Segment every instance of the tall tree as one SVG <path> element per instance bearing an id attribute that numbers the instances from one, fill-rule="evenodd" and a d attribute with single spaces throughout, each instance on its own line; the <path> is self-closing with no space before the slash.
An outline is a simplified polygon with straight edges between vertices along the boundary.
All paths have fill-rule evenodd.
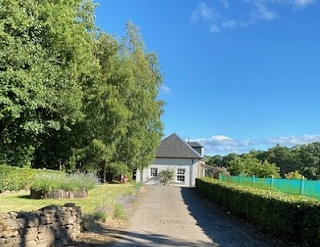
<path id="1" fill-rule="evenodd" d="M 296 155 L 297 161 L 297 170 L 308 179 L 319 179 L 320 177 L 320 142 L 316 142 L 314 143 L 305 144 L 301 145 L 298 145 L 294 147 L 292 152 Z"/>
<path id="2" fill-rule="evenodd" d="M 0 162 L 13 165 L 28 166 L 56 168 L 67 163 L 71 167 L 81 163 L 81 168 L 99 170 L 104 174 L 108 165 L 112 165 L 109 170 L 123 170 L 124 164 L 132 170 L 136 167 L 148 166 L 154 157 L 156 148 L 160 141 L 163 129 L 161 118 L 163 102 L 157 98 L 162 79 L 158 64 L 157 56 L 153 53 L 146 52 L 140 34 L 135 26 L 129 22 L 127 26 L 127 35 L 122 43 L 104 32 L 98 32 L 94 22 L 94 3 L 90 0 L 70 0 L 66 1 L 46 0 L 41 1 L 35 0 L 0 0 Z M 114 169 L 117 163 L 121 169 Z"/>
<path id="3" fill-rule="evenodd" d="M 84 144 L 85 148 L 83 153 L 86 162 L 83 163 L 88 167 L 95 168 L 101 171 L 102 176 L 105 181 L 105 172 L 108 164 L 118 161 L 114 159 L 115 153 L 123 135 L 127 132 L 128 121 L 132 114 L 126 104 L 127 99 L 131 90 L 130 82 L 132 79 L 130 64 L 119 56 L 119 45 L 117 41 L 108 34 L 100 33 L 96 43 L 96 48 L 95 55 L 99 62 L 100 68 L 99 75 L 92 85 L 86 88 L 85 110 L 86 114 L 85 122 L 87 139 Z M 95 158 L 91 157 L 95 153 Z M 94 151 L 99 149 L 99 152 Z"/>
<path id="4" fill-rule="evenodd" d="M 257 177 L 273 177 L 277 178 L 280 177 L 279 170 L 279 168 L 274 164 L 270 163 L 266 160 L 262 162 L 256 158 L 251 155 L 253 154 L 243 154 L 240 158 L 240 156 L 236 157 L 232 160 L 230 162 L 228 166 L 228 170 L 230 171 L 231 175 L 256 176 Z"/>
<path id="5" fill-rule="evenodd" d="M 35 150 L 41 149 L 45 151 L 51 139 L 51 146 L 58 145 L 59 138 L 51 138 L 61 131 L 70 131 L 74 124 L 83 119 L 82 104 L 82 84 L 87 77 L 91 77 L 96 65 L 93 55 L 93 38 L 87 30 L 90 20 L 89 16 L 93 16 L 93 12 L 84 13 L 93 2 L 80 0 L 60 1 L 47 0 L 43 1 L 31 0 L 27 1 L 13 0 L 0 0 L 0 7 L 0 133 L 0 160 L 13 165 L 30 166 L 35 156 Z M 53 161 L 58 163 L 58 157 L 64 154 L 56 154 Z M 82 8 L 83 4 L 88 7 Z M 40 159 L 43 163 L 46 160 Z"/>
<path id="6" fill-rule="evenodd" d="M 157 57 L 155 53 L 149 53 L 145 51 L 145 47 L 138 29 L 131 22 L 127 22 L 127 35 L 122 43 L 122 55 L 131 62 L 131 69 L 132 77 L 129 95 L 127 95 L 127 106 L 131 113 L 127 130 L 127 132 L 122 138 L 121 144 L 118 147 L 116 154 L 116 159 L 121 159 L 125 161 L 130 168 L 134 169 L 135 167 L 142 168 L 148 166 L 154 158 L 156 150 L 162 136 L 163 126 L 161 119 L 161 115 L 163 111 L 163 102 L 157 98 L 162 80 L 162 76 L 159 69 Z"/>
<path id="7" fill-rule="evenodd" d="M 220 155 L 215 155 L 211 157 L 208 160 L 208 165 L 215 166 L 223 166 L 223 157 Z"/>
<path id="8" fill-rule="evenodd" d="M 95 54 L 100 66 L 99 76 L 90 87 L 86 87 L 85 112 L 86 112 L 85 123 L 87 138 L 84 143 L 83 148 L 78 150 L 81 161 L 85 166 L 99 170 L 104 181 L 106 178 L 106 171 L 115 171 L 117 166 L 122 167 L 124 163 L 132 171 L 137 167 L 141 168 L 150 164 L 154 156 L 162 134 L 162 123 L 160 118 L 162 111 L 162 102 L 157 99 L 159 87 L 162 81 L 157 62 L 157 57 L 152 53 L 146 53 L 139 33 L 132 23 L 128 23 L 128 31 L 127 36 L 121 44 L 111 36 L 101 32 L 96 43 L 96 50 Z"/>
<path id="9" fill-rule="evenodd" d="M 283 176 L 289 172 L 297 169 L 296 156 L 295 158 L 294 154 L 290 148 L 286 147 L 283 147 L 279 144 L 274 147 L 269 149 L 268 149 L 266 158 L 268 162 L 276 164 L 280 169 L 280 173 L 282 177 Z"/>

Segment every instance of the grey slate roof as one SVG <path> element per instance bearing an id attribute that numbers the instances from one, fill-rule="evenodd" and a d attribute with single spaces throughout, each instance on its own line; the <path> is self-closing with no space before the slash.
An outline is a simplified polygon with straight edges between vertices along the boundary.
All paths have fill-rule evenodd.
<path id="1" fill-rule="evenodd" d="M 188 144 L 192 147 L 203 147 L 203 145 L 202 145 L 198 142 L 187 142 L 187 144 Z"/>
<path id="2" fill-rule="evenodd" d="M 177 135 L 174 133 L 172 134 L 161 141 L 160 145 L 157 150 L 156 154 L 156 158 L 180 158 L 199 159 L 203 159 L 203 157 L 197 152 L 186 142 Z"/>

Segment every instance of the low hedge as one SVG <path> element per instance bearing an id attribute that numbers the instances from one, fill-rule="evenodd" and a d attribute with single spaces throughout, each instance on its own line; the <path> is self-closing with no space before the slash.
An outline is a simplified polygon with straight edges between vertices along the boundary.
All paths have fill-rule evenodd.
<path id="1" fill-rule="evenodd" d="M 12 191 L 19 190 L 27 188 L 30 183 L 31 180 L 32 182 L 32 177 L 36 174 L 36 170 L 33 170 L 29 168 L 21 168 L 8 166 L 4 165 L 0 165 L 0 193 L 6 191 Z"/>
<path id="2" fill-rule="evenodd" d="M 227 210 L 249 220 L 257 225 L 260 229 L 264 229 L 278 236 L 285 236 L 290 239 L 297 242 L 302 242 L 309 246 L 320 246 L 320 202 L 314 199 L 297 196 L 293 196 L 281 193 L 245 187 L 238 185 L 230 184 L 209 178 L 196 179 L 196 188 L 203 194 L 208 197 L 214 202 L 220 205 Z"/>
<path id="3" fill-rule="evenodd" d="M 10 166 L 2 165 L 0 165 L 0 193 L 1 193 L 5 191 L 16 191 L 24 189 L 29 189 L 32 181 L 36 174 L 47 172 L 49 171 L 47 170 L 42 170 L 27 168 L 22 168 Z M 50 170 L 50 173 L 56 173 L 59 171 L 54 171 Z"/>

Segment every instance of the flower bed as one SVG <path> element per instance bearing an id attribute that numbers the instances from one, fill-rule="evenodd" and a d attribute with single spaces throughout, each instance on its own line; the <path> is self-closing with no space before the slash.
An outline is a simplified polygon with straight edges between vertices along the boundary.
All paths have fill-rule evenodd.
<path id="1" fill-rule="evenodd" d="M 85 189 L 81 189 L 73 191 L 58 189 L 55 190 L 47 192 L 45 191 L 41 191 L 31 190 L 30 193 L 30 197 L 33 199 L 65 199 L 82 198 L 86 198 L 88 195 L 88 191 Z"/>
<path id="2" fill-rule="evenodd" d="M 76 173 L 67 175 L 63 173 L 59 174 L 42 174 L 38 176 L 35 176 L 34 180 L 31 186 L 30 193 L 32 199 L 64 199 L 79 198 L 83 198 L 88 196 L 88 190 L 92 189 L 98 185 L 98 180 L 95 175 L 91 174 Z"/>

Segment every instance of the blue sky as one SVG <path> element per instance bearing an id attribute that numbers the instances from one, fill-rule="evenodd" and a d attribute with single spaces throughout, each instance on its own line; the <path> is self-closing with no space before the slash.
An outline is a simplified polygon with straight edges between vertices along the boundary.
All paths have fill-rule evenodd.
<path id="1" fill-rule="evenodd" d="M 197 140 L 203 144 L 208 155 L 235 153 L 243 153 L 253 149 L 265 150 L 278 144 L 289 147 L 298 144 L 320 141 L 320 0 L 146 0 L 95 0 L 99 5 L 96 10 L 96 23 L 102 30 L 119 38 L 124 36 L 126 22 L 130 20 L 139 28 L 146 46 L 146 50 L 157 53 L 164 79 L 159 97 L 166 102 L 163 118 L 165 136 L 174 132 L 184 139 Z"/>

